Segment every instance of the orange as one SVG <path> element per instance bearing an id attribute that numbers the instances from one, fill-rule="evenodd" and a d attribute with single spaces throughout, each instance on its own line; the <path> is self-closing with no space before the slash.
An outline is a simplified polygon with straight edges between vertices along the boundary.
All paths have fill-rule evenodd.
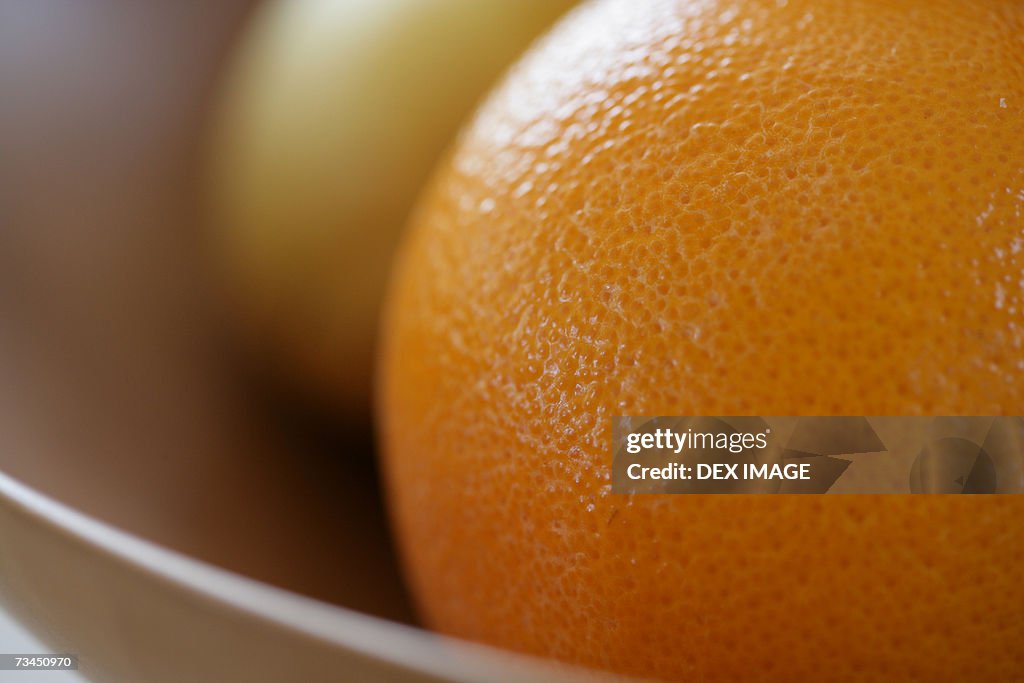
<path id="1" fill-rule="evenodd" d="M 622 496 L 609 493 L 611 419 L 613 415 L 1021 414 L 1024 409 L 1024 6 L 1016 0 L 755 0 L 639 3 L 611 0 L 578 9 L 531 51 L 483 106 L 422 199 L 400 256 L 384 326 L 380 408 L 388 481 L 407 572 L 427 623 L 450 634 L 577 663 L 671 680 L 1003 681 L 1024 678 L 1024 499 L 1014 496 Z"/>

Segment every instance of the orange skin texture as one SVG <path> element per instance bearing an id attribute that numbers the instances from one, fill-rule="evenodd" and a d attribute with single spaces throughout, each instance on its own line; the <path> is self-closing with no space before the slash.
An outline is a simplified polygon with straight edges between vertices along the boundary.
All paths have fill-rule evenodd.
<path id="1" fill-rule="evenodd" d="M 571 15 L 525 57 L 484 104 L 421 200 L 400 256 L 386 312 L 379 402 L 386 474 L 406 569 L 426 623 L 445 633 L 580 664 L 669 680 L 1000 681 L 1024 678 L 1024 498 L 1017 496 L 627 496 L 610 494 L 611 418 L 615 415 L 985 415 L 1024 413 L 1024 4 L 1010 0 L 621 2 L 591 3 Z"/>

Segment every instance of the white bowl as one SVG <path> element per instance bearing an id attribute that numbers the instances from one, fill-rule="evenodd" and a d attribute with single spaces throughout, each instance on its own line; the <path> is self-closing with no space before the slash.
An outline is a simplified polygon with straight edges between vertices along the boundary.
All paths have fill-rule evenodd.
<path id="1" fill-rule="evenodd" d="M 481 682 L 611 680 L 606 674 L 591 673 L 451 639 L 311 599 L 225 571 L 148 542 L 83 515 L 0 472 L 0 600 L 56 652 L 78 654 L 80 670 L 93 680 L 141 683 L 301 681 L 448 681 Z"/>

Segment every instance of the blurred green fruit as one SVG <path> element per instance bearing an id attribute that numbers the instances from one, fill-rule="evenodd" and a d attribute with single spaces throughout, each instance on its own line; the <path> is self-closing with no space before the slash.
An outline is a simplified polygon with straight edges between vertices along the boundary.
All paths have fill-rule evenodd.
<path id="1" fill-rule="evenodd" d="M 230 308 L 250 346 L 277 377 L 329 401 L 351 416 L 367 413 L 378 309 L 397 235 L 427 175 L 477 101 L 530 42 L 572 4 L 574 0 L 278 0 L 264 6 L 243 39 L 227 79 L 213 129 L 209 194 L 216 261 L 222 274 Z"/>

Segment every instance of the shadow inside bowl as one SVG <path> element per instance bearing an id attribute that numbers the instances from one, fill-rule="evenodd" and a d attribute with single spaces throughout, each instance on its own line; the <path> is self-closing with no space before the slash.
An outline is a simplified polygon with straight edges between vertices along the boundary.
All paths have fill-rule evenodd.
<path id="1" fill-rule="evenodd" d="M 408 623 L 412 618 L 390 545 L 367 424 L 314 427 L 268 406 L 283 404 L 260 382 L 249 382 L 228 350 L 203 257 L 205 230 L 198 202 L 203 130 L 220 66 L 248 12 L 250 0 L 228 0 L 211 6 L 182 3 L 112 3 L 96 0 L 69 3 L 42 0 L 0 7 L 0 92 L 17 93 L 0 111 L 0 338 L 0 470 L 76 509 L 147 540 L 240 574 L 329 602 Z"/>

